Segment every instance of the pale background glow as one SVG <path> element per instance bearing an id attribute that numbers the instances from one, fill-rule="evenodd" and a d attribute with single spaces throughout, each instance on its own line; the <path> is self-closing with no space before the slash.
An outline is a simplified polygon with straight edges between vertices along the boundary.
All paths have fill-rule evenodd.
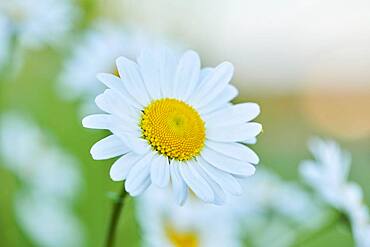
<path id="1" fill-rule="evenodd" d="M 173 1 L 167 0 L 153 1 L 133 0 L 109 1 L 118 8 L 116 17 L 149 31 L 172 36 L 186 43 L 209 57 L 208 63 L 215 64 L 225 59 L 232 61 L 236 67 L 237 85 L 249 91 L 253 85 L 254 91 L 266 93 L 283 93 L 300 90 L 311 84 L 319 84 L 324 87 L 339 87 L 370 90 L 370 24 L 370 2 L 363 0 L 334 0 L 320 1 L 292 0 L 276 1 L 270 0 L 256 1 L 248 0 L 220 1 Z M 125 9 L 124 14 L 119 11 Z"/>

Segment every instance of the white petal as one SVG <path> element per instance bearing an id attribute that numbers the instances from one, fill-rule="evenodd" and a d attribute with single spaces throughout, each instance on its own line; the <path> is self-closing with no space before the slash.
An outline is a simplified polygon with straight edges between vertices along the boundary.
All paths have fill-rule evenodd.
<path id="1" fill-rule="evenodd" d="M 94 115 L 90 115 L 83 118 L 82 123 L 83 127 L 87 128 L 98 129 L 109 129 L 111 125 L 112 121 L 111 116 L 107 114 L 92 114 Z"/>
<path id="2" fill-rule="evenodd" d="M 95 102 L 98 107 L 103 111 L 109 113 L 111 113 L 111 107 L 110 109 L 111 105 L 107 102 L 105 95 L 104 97 L 104 93 L 101 93 L 103 94 L 99 94 L 95 99 Z"/>
<path id="3" fill-rule="evenodd" d="M 121 157 L 116 161 L 114 163 L 110 169 L 110 176 L 113 181 L 120 181 L 125 180 L 127 176 L 132 167 L 137 163 L 141 156 L 136 154 L 132 152 L 129 152 Z"/>
<path id="4" fill-rule="evenodd" d="M 188 192 L 188 188 L 180 173 L 179 169 L 179 165 L 180 165 L 178 161 L 172 160 L 170 166 L 169 165 L 170 168 L 171 182 L 174 196 L 178 205 L 183 205 L 186 200 Z"/>
<path id="5" fill-rule="evenodd" d="M 203 117 L 204 121 L 206 121 L 208 127 L 213 127 L 229 125 L 233 125 L 247 122 L 253 119 L 260 113 L 260 109 L 258 105 L 254 103 L 243 103 L 241 104 L 233 105 L 222 109 L 212 113 Z"/>
<path id="6" fill-rule="evenodd" d="M 176 69 L 177 64 L 177 60 L 175 56 L 172 52 L 172 51 L 166 48 L 163 48 L 158 50 L 158 55 L 159 73 L 161 89 L 161 94 L 163 98 L 169 98 L 173 97 L 173 92 L 172 87 Z"/>
<path id="7" fill-rule="evenodd" d="M 233 195 L 241 195 L 242 191 L 242 188 L 237 179 L 232 176 L 232 175 L 217 168 L 211 165 L 201 157 L 198 158 L 198 159 L 200 167 L 217 183 L 222 187 L 222 189 L 228 192 Z"/>
<path id="8" fill-rule="evenodd" d="M 93 145 L 90 151 L 91 154 L 94 160 L 101 160 L 108 159 L 124 154 L 130 151 L 130 149 L 124 145 L 124 144 L 121 140 L 121 139 L 114 135 L 110 135 L 110 136 L 104 138 Z"/>
<path id="9" fill-rule="evenodd" d="M 131 96 L 135 98 L 142 106 L 147 106 L 150 101 L 150 99 L 139 71 L 138 65 L 132 61 L 124 57 L 119 57 L 116 61 L 118 71 L 120 75 L 121 80 L 124 82 L 124 85 L 127 90 Z"/>
<path id="10" fill-rule="evenodd" d="M 174 86 L 173 90 L 174 96 L 175 97 L 186 101 L 193 92 L 197 85 L 199 79 L 200 67 L 200 59 L 197 53 L 193 51 L 186 51 L 180 59 L 176 72 L 173 85 Z"/>
<path id="11" fill-rule="evenodd" d="M 299 170 L 301 175 L 308 183 L 313 185 L 316 186 L 321 184 L 323 174 L 322 171 L 322 167 L 321 167 L 313 161 L 305 160 L 306 161 L 302 161 L 299 167 Z"/>
<path id="12" fill-rule="evenodd" d="M 160 82 L 160 71 L 158 60 L 150 49 L 144 49 L 140 55 L 138 59 L 138 64 L 146 87 L 151 98 L 152 99 L 157 99 L 161 97 Z"/>
<path id="13" fill-rule="evenodd" d="M 153 155 L 151 151 L 150 150 L 147 154 L 132 167 L 127 177 L 125 184 L 126 191 L 132 196 L 136 196 L 140 194 L 142 191 L 143 187 L 146 188 L 147 186 L 147 180 L 150 180 L 150 163 L 153 157 Z"/>
<path id="14" fill-rule="evenodd" d="M 110 131 L 120 137 L 121 137 L 123 142 L 126 142 L 125 137 L 122 137 L 121 132 L 128 133 L 130 133 L 137 136 L 139 138 L 141 135 L 141 130 L 139 126 L 133 123 L 128 122 L 130 121 L 125 121 L 116 116 L 112 115 L 111 114 L 111 119 L 112 119 L 110 128 L 109 129 Z"/>
<path id="15" fill-rule="evenodd" d="M 151 179 L 152 183 L 162 188 L 167 186 L 169 182 L 170 175 L 168 158 L 162 155 L 155 155 L 151 163 L 151 170 L 150 175 L 151 173 Z"/>
<path id="16" fill-rule="evenodd" d="M 208 67 L 204 67 L 206 68 L 202 68 L 200 72 L 199 80 L 200 82 L 204 82 L 204 80 L 206 77 L 207 76 L 214 71 L 214 68 Z"/>
<path id="17" fill-rule="evenodd" d="M 127 146 L 134 152 L 138 154 L 143 154 L 147 152 L 150 147 L 147 141 L 141 138 L 140 137 L 140 133 L 132 132 L 127 132 L 123 131 L 117 127 L 112 127 L 111 129 L 112 133 L 113 133 L 119 137 L 125 144 Z"/>
<path id="18" fill-rule="evenodd" d="M 132 196 L 136 196 L 140 195 L 151 185 L 151 181 L 150 176 L 149 176 L 145 178 L 140 184 L 135 191 L 131 191 L 130 195 Z"/>
<path id="19" fill-rule="evenodd" d="M 142 108 L 138 102 L 138 101 L 133 98 L 127 91 L 127 90 L 124 85 L 122 79 L 114 75 L 105 73 L 101 73 L 97 75 L 98 80 L 99 80 L 104 83 L 107 87 L 113 90 L 122 95 L 123 98 L 126 103 L 138 109 Z"/>
<path id="20" fill-rule="evenodd" d="M 255 152 L 248 147 L 242 144 L 238 143 L 233 143 L 235 142 L 229 143 L 216 142 L 209 140 L 206 141 L 206 146 L 214 150 L 227 156 L 232 158 L 246 161 L 253 164 L 258 164 L 259 162 L 259 158 Z"/>
<path id="21" fill-rule="evenodd" d="M 255 167 L 247 162 L 231 158 L 205 147 L 202 151 L 201 156 L 208 162 L 215 167 L 226 172 L 241 176 L 248 176 L 253 175 L 255 171 Z"/>
<path id="22" fill-rule="evenodd" d="M 195 105 L 198 109 L 206 105 L 210 102 L 219 94 L 223 91 L 230 81 L 232 77 L 233 73 L 233 65 L 228 62 L 224 62 L 217 66 L 210 74 L 206 76 L 202 82 L 200 82 L 200 86 L 196 90 L 193 96 L 189 99 L 192 105 Z"/>
<path id="23" fill-rule="evenodd" d="M 199 165 L 199 162 L 195 161 L 194 162 L 194 166 L 193 166 L 200 176 L 202 176 L 211 188 L 214 194 L 214 200 L 211 202 L 217 205 L 221 205 L 225 203 L 226 199 L 226 196 L 222 188 L 212 179 L 209 176 Z"/>
<path id="24" fill-rule="evenodd" d="M 217 110 L 230 105 L 230 103 L 228 103 L 238 95 L 238 91 L 235 87 L 231 85 L 227 85 L 225 89 L 213 100 L 208 104 L 204 106 L 199 109 L 198 110 L 201 115 L 204 116 Z"/>
<path id="25" fill-rule="evenodd" d="M 212 189 L 203 177 L 196 171 L 194 167 L 193 168 L 194 164 L 192 161 L 184 162 L 183 162 L 179 165 L 180 171 L 181 174 L 184 180 L 191 190 L 201 199 L 206 202 L 213 202 L 214 200 L 214 194 Z"/>
<path id="26" fill-rule="evenodd" d="M 235 125 L 230 125 L 219 127 L 212 128 L 207 126 L 206 131 L 206 135 L 208 139 L 221 142 L 240 142 L 254 137 L 260 133 L 262 129 L 262 125 L 258 123 L 252 123 L 254 122 L 250 123 Z"/>
<path id="27" fill-rule="evenodd" d="M 125 87 L 124 87 L 123 83 L 120 78 L 112 74 L 106 73 L 100 73 L 98 74 L 97 75 L 97 79 L 100 81 L 109 88 L 113 89 L 119 92 L 124 91 L 125 91 Z"/>
<path id="28" fill-rule="evenodd" d="M 241 141 L 241 143 L 246 144 L 251 144 L 252 145 L 257 143 L 257 138 L 255 137 L 251 138 L 250 138 L 246 140 Z"/>
<path id="29" fill-rule="evenodd" d="M 122 119 L 127 124 L 137 125 L 139 121 L 140 117 L 140 112 L 139 110 L 129 106 L 123 99 L 122 96 L 115 92 L 111 89 L 106 89 L 103 94 L 98 95 L 95 100 L 96 103 L 98 107 L 104 111 L 112 114 Z"/>

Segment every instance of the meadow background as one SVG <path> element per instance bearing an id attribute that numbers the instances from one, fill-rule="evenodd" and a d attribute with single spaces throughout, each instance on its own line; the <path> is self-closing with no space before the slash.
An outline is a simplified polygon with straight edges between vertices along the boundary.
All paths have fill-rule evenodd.
<path id="1" fill-rule="evenodd" d="M 311 157 L 307 148 L 307 142 L 310 137 L 317 136 L 333 138 L 352 153 L 352 166 L 350 179 L 360 184 L 364 191 L 366 204 L 370 205 L 370 49 L 370 4 L 365 1 L 291 1 L 275 2 L 270 0 L 258 1 L 193 1 L 171 1 L 167 0 L 149 1 L 110 0 L 106 1 L 82 0 L 73 2 L 79 13 L 69 37 L 61 47 L 46 46 L 36 50 L 26 50 L 22 56 L 22 65 L 15 75 L 10 75 L 4 70 L 0 87 L 0 113 L 17 112 L 36 123 L 39 127 L 54 136 L 55 143 L 75 158 L 82 182 L 73 210 L 83 227 L 85 238 L 85 246 L 101 246 L 105 238 L 112 205 L 111 193 L 119 192 L 121 183 L 112 182 L 108 176 L 111 161 L 93 161 L 88 151 L 93 143 L 106 136 L 108 132 L 87 130 L 82 127 L 80 108 L 82 100 L 67 101 L 61 98 L 57 85 L 64 61 L 69 56 L 80 35 L 97 19 L 112 21 L 119 26 L 136 29 L 198 51 L 204 65 L 212 66 L 226 59 L 235 64 L 235 75 L 233 83 L 241 90 L 236 102 L 257 102 L 261 107 L 261 114 L 257 120 L 263 124 L 263 131 L 254 147 L 261 160 L 258 166 L 268 168 L 287 180 L 294 181 L 299 180 L 298 165 L 300 161 Z M 0 155 L 0 246 L 36 246 L 22 230 L 14 214 L 14 197 L 21 183 L 6 167 Z M 141 246 L 141 233 L 135 215 L 135 199 L 129 198 L 119 224 L 116 246 Z M 343 227 L 336 227 L 305 246 L 354 246 L 349 230 Z M 62 94 L 70 94 L 66 90 Z"/>

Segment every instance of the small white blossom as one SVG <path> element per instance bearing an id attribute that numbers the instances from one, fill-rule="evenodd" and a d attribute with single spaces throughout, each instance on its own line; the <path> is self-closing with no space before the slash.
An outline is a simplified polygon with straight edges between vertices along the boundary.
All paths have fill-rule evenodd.
<path id="1" fill-rule="evenodd" d="M 205 204 L 197 198 L 193 196 L 190 197 L 185 205 L 181 206 L 176 205 L 172 199 L 170 190 L 164 189 L 159 189 L 151 186 L 142 196 L 138 197 L 137 206 L 137 215 L 141 227 L 143 231 L 143 246 L 158 247 L 186 246 L 193 247 L 209 247 L 220 246 L 237 247 L 241 246 L 241 240 L 238 236 L 238 227 L 237 222 L 231 216 L 232 212 L 230 207 L 225 206 L 217 206 L 209 204 Z"/>
<path id="2" fill-rule="evenodd" d="M 275 246 L 289 246 L 296 238 L 303 231 L 317 227 L 324 220 L 325 212 L 321 206 L 315 202 L 312 196 L 296 183 L 283 181 L 279 176 L 268 170 L 259 169 L 254 176 L 249 179 L 242 182 L 243 193 L 241 197 L 234 197 L 231 204 L 236 221 L 240 222 L 241 235 L 254 246 L 265 246 L 269 245 L 273 242 Z"/>
<path id="3" fill-rule="evenodd" d="M 363 201 L 363 193 L 361 188 L 358 184 L 348 181 L 348 176 L 350 169 L 350 154 L 340 148 L 338 144 L 333 141 L 327 141 L 315 139 L 310 142 L 310 148 L 316 160 L 312 161 L 304 161 L 301 165 L 301 174 L 307 183 L 319 194 L 323 201 L 346 216 L 351 224 L 352 230 L 357 247 L 370 247 L 370 218 L 368 210 Z"/>
<path id="4" fill-rule="evenodd" d="M 8 30 L 11 34 L 16 36 L 16 39 L 19 46 L 32 49 L 39 48 L 44 45 L 50 45 L 58 43 L 63 40 L 66 33 L 71 30 L 73 22 L 76 16 L 76 10 L 71 1 L 69 0 L 13 0 L 9 1 L 5 0 L 0 2 L 0 18 L 4 18 L 6 21 L 8 26 Z"/>

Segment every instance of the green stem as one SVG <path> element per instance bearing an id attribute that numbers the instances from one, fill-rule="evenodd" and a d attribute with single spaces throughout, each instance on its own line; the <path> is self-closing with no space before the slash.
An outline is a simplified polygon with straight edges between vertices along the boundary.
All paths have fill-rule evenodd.
<path id="1" fill-rule="evenodd" d="M 119 196 L 115 201 L 112 212 L 109 226 L 105 246 L 108 247 L 113 247 L 114 245 L 116 231 L 118 224 L 121 212 L 124 205 L 124 201 L 126 197 L 128 194 L 125 189 L 123 185 L 122 188 L 121 192 Z"/>
<path id="2" fill-rule="evenodd" d="M 6 61 L 0 69 L 0 83 L 3 82 L 14 79 L 15 75 L 15 65 L 17 53 L 17 49 L 19 49 L 18 44 L 18 38 L 16 33 L 12 30 L 10 38 L 10 45 L 9 45 L 5 60 Z"/>
<path id="3" fill-rule="evenodd" d="M 339 221 L 341 220 L 341 216 L 340 214 L 336 214 L 336 215 L 332 217 L 330 221 L 319 229 L 319 230 L 314 232 L 310 235 L 307 237 L 302 239 L 298 239 L 298 240 L 290 246 L 294 247 L 303 246 L 309 242 L 325 234 L 335 226 L 336 226 Z"/>

